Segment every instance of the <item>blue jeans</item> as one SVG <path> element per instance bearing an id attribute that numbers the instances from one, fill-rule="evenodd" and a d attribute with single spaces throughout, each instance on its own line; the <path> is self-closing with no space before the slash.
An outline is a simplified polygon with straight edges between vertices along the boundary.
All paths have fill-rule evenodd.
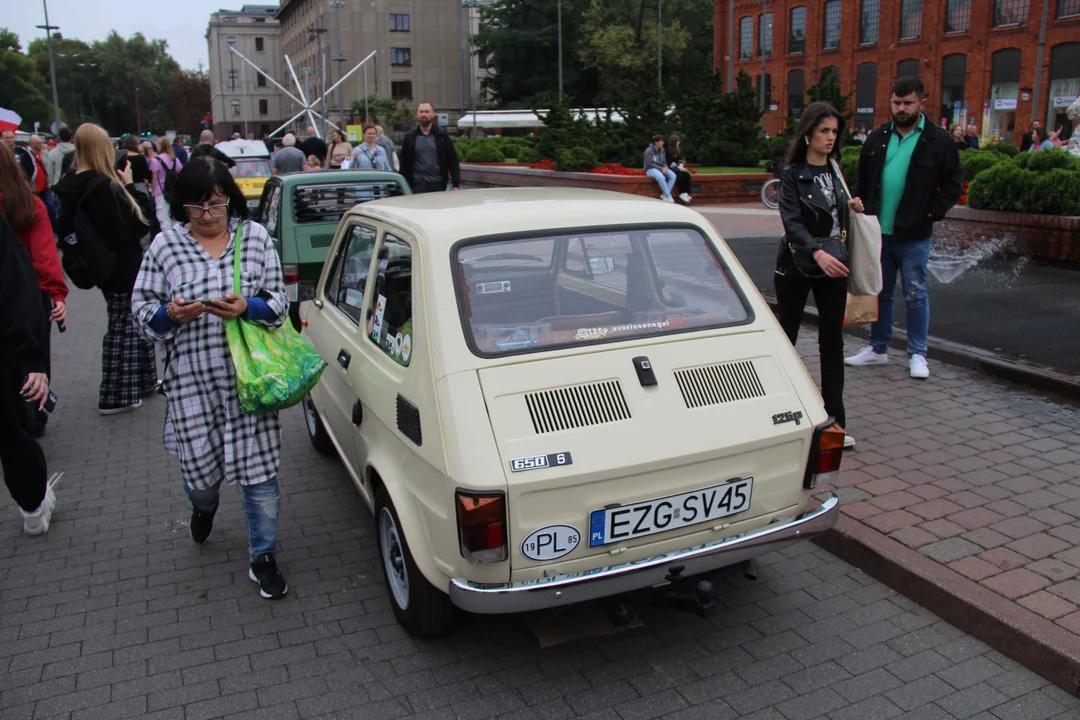
<path id="1" fill-rule="evenodd" d="M 908 338 L 907 357 L 917 354 L 926 357 L 930 309 L 927 285 L 927 266 L 932 238 L 917 241 L 901 242 L 893 241 L 892 235 L 882 235 L 881 261 L 883 281 L 883 290 L 879 293 L 878 320 L 871 325 L 869 344 L 876 353 L 886 353 L 892 336 L 894 311 L 894 294 L 897 271 L 900 275 L 906 308 L 906 326 Z"/>
<path id="2" fill-rule="evenodd" d="M 241 486 L 243 506 L 247 521 L 249 534 L 249 555 L 252 563 L 260 554 L 276 552 L 276 543 L 280 497 L 278 482 L 276 478 L 255 485 Z M 182 483 L 194 507 L 204 511 L 210 511 L 217 508 L 219 501 L 220 483 L 205 490 L 190 488 L 187 483 Z"/>
<path id="3" fill-rule="evenodd" d="M 677 180 L 677 177 L 674 172 L 667 168 L 662 171 L 656 168 L 652 168 L 646 171 L 646 175 L 657 182 L 664 196 L 671 196 L 671 191 Z"/>
<path id="4" fill-rule="evenodd" d="M 47 189 L 38 194 L 38 196 L 46 207 L 48 215 L 54 234 L 56 233 L 57 215 L 57 209 L 54 195 L 50 189 Z"/>

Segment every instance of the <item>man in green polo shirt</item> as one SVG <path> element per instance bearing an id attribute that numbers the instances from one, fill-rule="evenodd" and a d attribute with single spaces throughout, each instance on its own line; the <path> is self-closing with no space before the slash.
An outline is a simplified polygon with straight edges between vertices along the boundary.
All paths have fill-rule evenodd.
<path id="1" fill-rule="evenodd" d="M 912 378 L 925 379 L 930 373 L 926 358 L 930 308 L 927 287 L 927 271 L 933 223 L 942 219 L 963 193 L 963 172 L 956 144 L 945 130 L 928 121 L 922 110 L 924 86 L 917 78 L 906 76 L 895 81 L 891 96 L 892 121 L 875 129 L 869 134 L 861 152 L 856 195 L 862 199 L 866 213 L 878 216 L 882 234 L 881 263 L 884 287 L 879 295 L 878 320 L 872 325 L 868 346 L 844 362 L 852 366 L 883 365 L 888 361 L 887 350 L 892 337 L 896 278 L 900 274 L 907 315 L 909 373 Z"/>

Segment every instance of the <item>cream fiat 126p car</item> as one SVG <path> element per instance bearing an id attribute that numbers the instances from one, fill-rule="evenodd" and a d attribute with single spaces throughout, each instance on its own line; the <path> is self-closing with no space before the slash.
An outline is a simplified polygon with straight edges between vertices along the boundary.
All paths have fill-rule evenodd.
<path id="1" fill-rule="evenodd" d="M 417 636 L 435 634 L 449 627 L 452 605 L 474 613 L 506 613 L 549 608 L 656 586 L 728 566 L 824 531 L 836 522 L 839 501 L 829 493 L 810 499 L 814 487 L 836 478 L 845 433 L 826 413 L 812 379 L 734 255 L 704 217 L 686 208 L 624 194 L 577 190 L 505 189 L 438 193 L 381 200 L 357 206 L 343 217 L 311 304 L 304 307 L 305 334 L 330 365 L 304 404 L 307 428 L 317 450 L 339 454 L 364 500 L 372 508 L 390 603 L 400 623 Z"/>

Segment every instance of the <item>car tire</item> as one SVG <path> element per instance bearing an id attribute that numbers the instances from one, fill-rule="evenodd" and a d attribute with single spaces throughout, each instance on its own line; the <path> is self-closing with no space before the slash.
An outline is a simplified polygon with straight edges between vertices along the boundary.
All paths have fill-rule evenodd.
<path id="1" fill-rule="evenodd" d="M 449 630 L 452 620 L 452 608 L 448 595 L 430 584 L 415 564 L 400 524 L 399 518 L 386 490 L 380 486 L 375 494 L 375 514 L 377 543 L 387 592 L 395 617 L 404 628 L 416 637 L 432 637 L 444 634 Z"/>
<path id="2" fill-rule="evenodd" d="M 313 403 L 310 393 L 304 397 L 302 402 L 305 424 L 311 444 L 320 454 L 328 456 L 336 456 L 337 452 Z"/>

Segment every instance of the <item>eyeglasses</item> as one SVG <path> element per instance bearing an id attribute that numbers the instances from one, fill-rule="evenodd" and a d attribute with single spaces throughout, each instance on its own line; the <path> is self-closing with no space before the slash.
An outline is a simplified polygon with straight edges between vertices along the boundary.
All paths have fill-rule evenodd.
<path id="1" fill-rule="evenodd" d="M 206 213 L 212 218 L 222 218 L 227 216 L 229 204 L 225 203 L 205 207 L 198 205 L 192 205 L 186 204 L 183 206 L 187 216 L 191 219 L 197 219 L 202 217 Z"/>

